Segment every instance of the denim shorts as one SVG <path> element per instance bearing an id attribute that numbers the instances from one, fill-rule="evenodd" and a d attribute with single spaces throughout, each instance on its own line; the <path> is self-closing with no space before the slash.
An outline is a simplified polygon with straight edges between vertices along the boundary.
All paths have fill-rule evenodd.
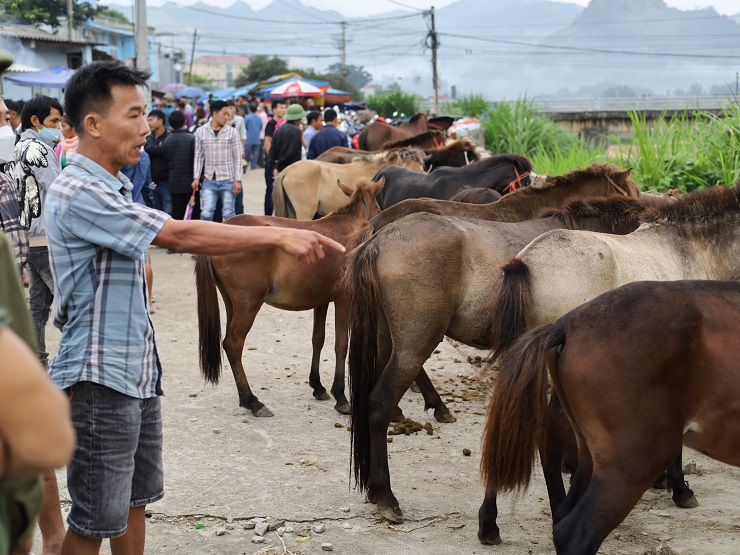
<path id="1" fill-rule="evenodd" d="M 126 531 L 129 508 L 147 505 L 164 497 L 162 450 L 162 426 L 160 397 L 140 399 L 127 396 L 109 388 L 90 382 L 79 382 L 67 390 L 70 400 L 72 421 L 77 435 L 77 448 L 67 470 L 67 483 L 73 506 L 67 520 L 70 528 L 82 536 L 97 538 L 114 538 L 123 535 Z"/>

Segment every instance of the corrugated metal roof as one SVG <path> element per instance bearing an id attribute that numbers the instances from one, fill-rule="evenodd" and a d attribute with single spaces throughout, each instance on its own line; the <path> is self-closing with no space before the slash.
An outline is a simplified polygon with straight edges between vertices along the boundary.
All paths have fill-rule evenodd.
<path id="1" fill-rule="evenodd" d="M 2 24 L 0 27 L 0 35 L 14 36 L 20 39 L 33 40 L 41 42 L 48 42 L 73 45 L 81 45 L 92 44 L 84 41 L 68 40 L 67 38 L 50 33 L 29 25 L 18 25 Z"/>

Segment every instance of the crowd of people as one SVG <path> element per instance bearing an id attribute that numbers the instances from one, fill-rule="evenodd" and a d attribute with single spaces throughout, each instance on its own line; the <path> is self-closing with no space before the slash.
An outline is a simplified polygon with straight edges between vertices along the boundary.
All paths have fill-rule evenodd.
<path id="1" fill-rule="evenodd" d="M 335 111 L 307 112 L 298 104 L 272 103 L 272 117 L 253 99 L 213 100 L 206 106 L 165 95 L 152 111 L 141 93 L 150 75 L 119 62 L 94 62 L 77 70 L 65 87 L 65 105 L 44 95 L 23 103 L 0 99 L 0 370 L 5 385 L 0 390 L 0 555 L 27 553 L 38 514 L 44 554 L 98 554 L 102 539 L 109 538 L 113 555 L 142 555 L 145 541 L 145 507 L 164 496 L 161 417 L 162 373 L 151 316 L 151 269 L 146 256 L 151 244 L 176 252 L 217 255 L 253 249 L 276 248 L 309 264 L 323 258 L 325 249 L 344 250 L 341 245 L 315 232 L 277 227 L 222 225 L 216 222 L 242 212 L 242 175 L 263 166 L 268 187 L 264 213 L 272 214 L 270 186 L 277 173 L 305 156 L 312 159 L 331 146 L 348 146 L 347 137 L 334 128 Z M 65 529 L 60 508 L 55 468 L 65 465 L 72 504 Z M 48 354 L 44 332 L 54 304 L 54 324 L 63 332 L 56 357 Z M 21 282 L 26 275 L 28 284 L 28 306 Z M 200 217 L 191 218 L 193 204 L 200 207 Z"/>

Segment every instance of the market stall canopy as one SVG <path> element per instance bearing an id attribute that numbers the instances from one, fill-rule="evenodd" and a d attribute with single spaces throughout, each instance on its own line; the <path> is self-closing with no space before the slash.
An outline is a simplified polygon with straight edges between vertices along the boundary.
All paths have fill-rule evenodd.
<path id="1" fill-rule="evenodd" d="M 9 73 L 23 73 L 36 72 L 41 70 L 41 68 L 14 63 L 5 70 Z"/>
<path id="2" fill-rule="evenodd" d="M 7 81 L 24 86 L 54 88 L 64 88 L 67 82 L 74 72 L 72 69 L 60 66 L 54 66 L 49 69 L 38 71 L 3 76 Z"/>
<path id="3" fill-rule="evenodd" d="M 324 92 L 322 89 L 302 79 L 292 79 L 273 88 L 270 92 L 270 96 L 274 98 L 294 97 L 317 96 L 323 96 Z"/>

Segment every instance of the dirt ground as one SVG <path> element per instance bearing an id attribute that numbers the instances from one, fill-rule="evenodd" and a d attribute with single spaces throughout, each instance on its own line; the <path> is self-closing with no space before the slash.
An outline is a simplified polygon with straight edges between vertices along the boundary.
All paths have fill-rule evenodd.
<path id="1" fill-rule="evenodd" d="M 330 543 L 336 553 L 363 554 L 553 554 L 545 484 L 538 472 L 528 492 L 518 498 L 506 496 L 499 499 L 502 545 L 481 547 L 477 539 L 477 513 L 484 493 L 478 477 L 480 441 L 487 397 L 476 393 L 478 367 L 467 358 L 486 354 L 444 341 L 425 367 L 459 421 L 441 425 L 423 411 L 421 395 L 409 392 L 401 403 L 407 418 L 433 425 L 433 436 L 423 430 L 408 436 L 396 435 L 389 447 L 392 485 L 407 519 L 403 525 L 389 526 L 350 484 L 348 418 L 333 410 L 333 401 L 314 401 L 307 381 L 310 362 L 312 314 L 287 312 L 264 306 L 247 341 L 243 359 L 252 388 L 276 416 L 259 419 L 239 407 L 233 378 L 227 364 L 220 386 L 204 385 L 197 363 L 196 294 L 191 257 L 153 248 L 150 252 L 155 274 L 154 289 L 156 313 L 153 317 L 164 374 L 164 453 L 166 497 L 151 507 L 146 553 L 168 555 L 203 554 L 243 555 L 307 554 L 322 553 L 322 544 Z M 698 509 L 678 509 L 665 491 L 648 491 L 624 523 L 609 536 L 599 552 L 606 555 L 681 554 L 739 555 L 740 551 L 740 469 L 723 465 L 686 449 L 683 464 L 693 463 L 697 470 L 687 478 L 699 501 Z M 265 185 L 260 170 L 246 177 L 246 212 L 260 214 Z M 252 543 L 255 516 L 285 522 L 286 532 L 267 531 L 264 544 Z M 333 370 L 333 327 L 330 323 L 322 360 L 323 383 L 328 388 Z M 70 508 L 63 471 L 59 472 L 64 512 Z M 49 348 L 54 354 L 60 334 L 49 326 Z M 39 538 L 34 551 L 40 553 Z"/>

